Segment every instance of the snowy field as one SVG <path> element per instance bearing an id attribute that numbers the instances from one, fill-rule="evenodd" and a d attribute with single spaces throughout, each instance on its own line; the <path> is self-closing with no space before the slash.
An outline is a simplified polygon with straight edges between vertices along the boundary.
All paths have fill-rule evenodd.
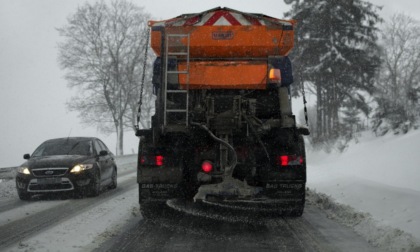
<path id="1" fill-rule="evenodd" d="M 308 165 L 308 202 L 312 203 L 325 210 L 329 217 L 349 226 L 371 243 L 385 251 L 420 251 L 420 153 L 420 130 L 401 136 L 390 135 L 383 137 L 375 137 L 369 132 L 364 133 L 357 144 L 353 142 L 344 153 L 333 152 L 328 154 L 312 151 L 309 147 L 307 153 Z M 52 251 L 59 246 L 62 251 L 89 251 L 97 247 L 101 241 L 116 234 L 123 225 L 127 223 L 134 215 L 138 215 L 137 189 L 133 189 L 94 208 L 84 214 L 63 222 L 35 236 L 23 240 L 10 251 Z M 50 201 L 52 202 L 36 202 L 26 205 L 22 211 L 8 212 L 2 212 L 0 225 L 19 218 L 23 215 L 30 214 L 63 202 Z M 0 201 L 17 198 L 13 180 L 0 180 Z M 118 157 L 120 173 L 135 168 L 135 156 Z M 134 172 L 118 178 L 119 183 L 136 176 Z M 62 237 L 76 237 L 77 244 Z M 106 219 L 106 223 L 98 224 L 97 218 Z M 81 235 L 79 230 L 88 230 L 88 235 Z"/>

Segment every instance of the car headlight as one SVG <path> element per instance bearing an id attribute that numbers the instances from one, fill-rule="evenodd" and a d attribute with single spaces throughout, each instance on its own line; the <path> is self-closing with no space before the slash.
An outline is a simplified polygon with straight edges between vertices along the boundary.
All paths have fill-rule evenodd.
<path id="1" fill-rule="evenodd" d="M 24 167 L 25 166 L 21 167 L 18 167 L 17 172 L 22 174 L 29 175 L 30 173 L 30 169 L 29 171 L 28 167 Z"/>
<path id="2" fill-rule="evenodd" d="M 87 170 L 93 168 L 93 164 L 77 164 L 79 165 L 75 165 L 71 170 L 70 173 L 80 173 L 82 171 Z"/>

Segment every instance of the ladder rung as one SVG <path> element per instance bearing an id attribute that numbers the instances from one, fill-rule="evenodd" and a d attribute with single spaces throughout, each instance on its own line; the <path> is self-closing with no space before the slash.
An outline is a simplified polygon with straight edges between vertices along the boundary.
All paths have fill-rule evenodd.
<path id="1" fill-rule="evenodd" d="M 167 90 L 167 93 L 187 93 L 187 90 Z"/>
<path id="2" fill-rule="evenodd" d="M 186 71 L 167 71 L 168 74 L 187 74 L 190 72 Z"/>
<path id="3" fill-rule="evenodd" d="M 188 54 L 188 52 L 168 52 L 168 56 L 174 55 L 175 56 L 187 56 Z"/>
<path id="4" fill-rule="evenodd" d="M 173 113 L 171 112 L 176 113 L 184 112 L 183 113 L 187 112 L 187 110 L 185 109 L 167 109 L 166 112 L 169 113 Z"/>
<path id="5" fill-rule="evenodd" d="M 164 131 L 167 132 L 187 132 L 188 128 L 187 130 L 187 126 L 188 124 L 186 123 L 182 125 L 170 124 L 165 126 Z"/>
<path id="6" fill-rule="evenodd" d="M 169 34 L 166 36 L 171 37 L 187 37 L 190 35 L 188 34 Z"/>

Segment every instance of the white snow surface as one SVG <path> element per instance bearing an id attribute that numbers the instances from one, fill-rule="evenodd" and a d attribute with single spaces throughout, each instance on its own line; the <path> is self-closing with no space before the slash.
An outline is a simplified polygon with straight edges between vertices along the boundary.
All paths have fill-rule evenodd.
<path id="1" fill-rule="evenodd" d="M 352 142 L 343 153 L 336 152 L 326 153 L 322 151 L 314 151 L 307 147 L 308 195 L 308 201 L 325 210 L 330 217 L 338 220 L 351 227 L 370 242 L 386 251 L 417 251 L 420 247 L 420 162 L 420 130 L 410 132 L 405 135 L 389 135 L 382 137 L 376 137 L 369 132 L 365 132 L 359 138 L 358 143 Z M 61 251 L 89 251 L 97 247 L 101 242 L 117 233 L 134 215 L 139 215 L 138 208 L 137 190 L 133 189 L 100 205 L 93 208 L 84 213 L 52 227 L 35 236 L 23 240 L 10 249 L 13 251 L 58 251 L 57 247 Z M 25 210 L 0 213 L 0 225 L 19 218 L 24 214 L 30 214 L 61 203 L 54 201 L 28 203 Z M 0 201 L 17 197 L 13 180 L 0 180 Z M 118 157 L 120 173 L 123 169 L 133 169 L 136 156 Z M 129 176 L 119 177 L 119 183 L 135 175 L 134 171 Z M 107 220 L 101 222 L 98 218 Z"/>
<path id="2" fill-rule="evenodd" d="M 355 212 L 368 214 L 370 221 L 364 227 L 359 225 L 355 230 L 376 245 L 385 248 L 392 245 L 390 241 L 399 244 L 401 252 L 404 248 L 408 250 L 419 246 L 420 234 L 420 130 L 401 135 L 387 135 L 383 137 L 376 137 L 369 132 L 363 133 L 357 143 L 352 142 L 343 153 L 333 152 L 328 154 L 320 151 L 307 151 L 307 165 L 308 179 L 307 186 L 313 191 L 327 195 L 336 203 L 351 206 Z M 379 241 L 384 234 L 388 237 L 387 241 Z M 371 225 L 375 225 L 376 234 L 372 232 Z M 405 236 L 406 241 L 402 242 L 400 237 Z M 355 221 L 349 226 L 357 226 Z M 391 251 L 399 250 L 394 246 Z M 413 236 L 408 238 L 407 234 Z"/>

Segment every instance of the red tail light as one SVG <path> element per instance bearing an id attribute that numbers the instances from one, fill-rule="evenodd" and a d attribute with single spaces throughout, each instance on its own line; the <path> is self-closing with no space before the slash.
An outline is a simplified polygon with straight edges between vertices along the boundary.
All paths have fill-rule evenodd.
<path id="1" fill-rule="evenodd" d="M 281 166 L 301 165 L 303 164 L 303 158 L 302 156 L 292 155 L 282 155 L 278 157 L 278 164 Z"/>
<path id="2" fill-rule="evenodd" d="M 280 165 L 283 166 L 287 166 L 289 162 L 289 156 L 280 156 L 280 160 L 278 161 L 280 161 Z"/>
<path id="3" fill-rule="evenodd" d="M 202 164 L 201 169 L 202 167 L 203 172 L 208 173 L 210 173 L 213 169 L 213 164 L 209 161 L 204 161 Z"/>
<path id="4" fill-rule="evenodd" d="M 156 156 L 155 157 L 155 164 L 158 166 L 163 166 L 164 157 L 160 155 Z"/>
<path id="5" fill-rule="evenodd" d="M 141 156 L 140 159 L 140 164 L 143 165 L 148 165 L 163 166 L 164 162 L 164 156 L 160 155 L 155 155 L 157 156 Z"/>

